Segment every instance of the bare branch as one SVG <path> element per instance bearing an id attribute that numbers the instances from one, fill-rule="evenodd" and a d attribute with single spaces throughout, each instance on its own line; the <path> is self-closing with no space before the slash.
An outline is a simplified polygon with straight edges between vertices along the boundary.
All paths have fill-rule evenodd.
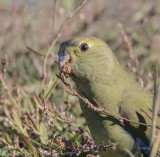
<path id="1" fill-rule="evenodd" d="M 94 97 L 93 99 L 95 102 L 99 107 L 95 107 L 87 98 L 83 97 L 76 92 L 66 81 L 65 83 L 64 77 L 61 71 L 59 75 L 56 76 L 63 82 L 63 83 L 66 87 L 67 88 L 73 93 L 73 95 L 79 98 L 85 102 L 88 106 L 90 108 L 94 110 L 94 111 L 103 112 L 118 119 L 120 122 L 125 121 L 137 124 L 146 126 L 150 127 L 152 125 L 150 124 L 136 122 L 120 116 L 110 112 L 104 109 L 97 100 L 96 101 Z M 159 127 L 158 128 L 159 130 Z"/>

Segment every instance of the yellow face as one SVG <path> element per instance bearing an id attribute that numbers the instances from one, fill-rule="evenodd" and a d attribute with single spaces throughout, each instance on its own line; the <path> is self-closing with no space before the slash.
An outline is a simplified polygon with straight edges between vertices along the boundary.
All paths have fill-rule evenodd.
<path id="1" fill-rule="evenodd" d="M 106 46 L 105 43 L 100 40 L 96 38 L 90 37 L 86 38 L 79 38 L 73 39 L 66 41 L 61 44 L 60 49 L 58 53 L 58 61 L 60 70 L 65 73 L 71 75 L 72 73 L 72 66 L 71 66 L 73 59 L 74 61 L 78 60 L 81 60 L 85 58 L 87 58 L 92 51 L 93 48 L 98 45 L 99 46 Z"/>
<path id="2" fill-rule="evenodd" d="M 111 55 L 110 50 L 106 44 L 102 40 L 92 37 L 87 37 L 85 38 L 77 38 L 69 40 L 66 41 L 61 44 L 60 49 L 58 53 L 58 59 L 59 67 L 60 71 L 66 74 L 70 75 L 75 76 L 78 78 L 82 78 L 84 79 L 89 77 L 96 71 L 100 72 L 105 70 L 103 66 L 106 64 L 102 64 L 103 61 L 107 61 L 108 59 L 107 58 Z M 91 74 L 88 73 L 90 72 Z"/>
<path id="3" fill-rule="evenodd" d="M 66 41 L 61 44 L 60 49 L 58 54 L 59 58 L 58 61 L 60 70 L 65 73 L 71 75 L 72 71 L 71 64 L 72 60 L 75 60 L 79 58 L 84 55 L 84 51 L 86 53 L 89 49 L 90 48 L 89 44 L 85 41 L 82 41 L 82 44 L 80 41 L 73 39 Z"/>

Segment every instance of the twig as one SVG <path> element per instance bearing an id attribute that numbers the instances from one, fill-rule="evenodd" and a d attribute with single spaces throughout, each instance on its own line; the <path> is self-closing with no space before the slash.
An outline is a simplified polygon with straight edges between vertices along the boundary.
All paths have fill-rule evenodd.
<path id="1" fill-rule="evenodd" d="M 53 110 L 49 109 L 48 105 L 45 99 L 43 99 L 43 108 L 40 108 L 44 110 L 43 111 L 46 116 L 47 121 L 49 126 L 53 129 L 55 125 L 55 123 L 51 118 L 52 115 L 53 117 L 52 111 Z M 75 130 L 73 131 L 75 131 L 79 133 L 81 133 L 80 129 L 79 129 L 73 124 L 71 120 L 70 120 L 64 115 L 55 107 L 53 107 L 54 113 L 55 113 L 66 123 L 71 127 Z M 56 119 L 60 120 L 57 118 L 56 118 Z"/>
<path id="2" fill-rule="evenodd" d="M 93 151 L 95 152 L 87 151 L 87 150 L 83 152 L 82 151 L 76 152 L 66 152 L 61 154 L 61 156 L 73 155 L 83 153 L 91 154 L 95 153 L 93 154 L 98 154 L 98 151 Z"/>
<path id="3" fill-rule="evenodd" d="M 73 19 L 73 15 L 74 17 L 85 5 L 89 0 L 83 0 L 80 4 L 75 10 L 74 12 L 69 14 L 64 21 L 59 30 L 57 36 L 61 36 L 61 33 L 64 29 L 66 25 L 67 23 L 68 25 L 68 21 L 69 22 L 72 17 Z"/>
<path id="4" fill-rule="evenodd" d="M 17 6 L 17 1 L 16 0 L 12 0 L 12 15 L 15 15 L 16 14 Z"/>
<path id="5" fill-rule="evenodd" d="M 56 19 L 57 5 L 57 3 L 58 5 L 57 0 L 53 0 L 53 6 L 54 4 L 53 8 L 52 21 L 52 33 L 51 40 L 55 39 L 54 38 L 55 24 Z"/>
<path id="6" fill-rule="evenodd" d="M 7 95 L 12 103 L 14 103 L 12 104 L 16 106 L 14 107 L 17 107 L 18 110 L 20 115 L 21 115 L 20 107 L 17 103 L 15 99 L 13 97 L 8 88 L 6 84 L 0 75 L 0 84 L 2 84 L 2 86 L 7 94 Z"/>
<path id="7" fill-rule="evenodd" d="M 127 45 L 129 52 L 129 57 L 133 60 L 135 60 L 136 59 L 134 55 L 131 43 L 128 39 L 126 32 L 125 32 L 121 23 L 119 23 L 118 26 L 120 30 L 121 34 L 123 38 L 124 43 Z"/>
<path id="8" fill-rule="evenodd" d="M 45 113 L 48 125 L 53 129 L 54 127 L 55 122 L 50 118 L 50 114 L 48 108 L 48 106 L 45 99 L 43 99 L 43 105 L 44 103 L 43 108 L 43 112 Z"/>
<path id="9" fill-rule="evenodd" d="M 160 142 L 160 131 L 159 131 L 154 141 L 153 140 L 152 148 L 150 152 L 150 156 L 148 157 L 155 157 L 157 155 L 157 157 L 160 155 L 158 155 L 157 154 Z"/>
<path id="10" fill-rule="evenodd" d="M 4 79 L 5 74 L 7 70 L 8 59 L 6 55 L 3 57 L 2 58 L 0 61 L 0 63 L 2 74 L 2 79 Z"/>
<path id="11" fill-rule="evenodd" d="M 154 140 L 155 140 L 156 133 L 156 129 L 157 117 L 158 111 L 160 100 L 160 84 L 157 91 L 156 86 L 158 74 L 158 66 L 156 66 L 154 80 L 154 90 L 153 103 L 153 107 L 152 111 L 153 109 L 152 118 L 152 122 L 151 135 L 150 144 L 150 148 L 152 148 Z"/>
<path id="12" fill-rule="evenodd" d="M 88 106 L 89 107 L 93 109 L 95 111 L 102 111 L 102 109 L 95 107 L 88 99 L 83 97 L 80 95 L 74 90 L 73 89 L 70 85 L 69 83 L 68 85 L 68 83 L 64 81 L 64 79 L 61 74 L 56 76 L 63 82 L 63 83 L 72 93 L 72 95 L 76 96 L 84 101 Z"/>
<path id="13" fill-rule="evenodd" d="M 124 150 L 128 153 L 129 157 L 135 157 L 131 151 L 127 149 Z"/>
<path id="14" fill-rule="evenodd" d="M 146 126 L 150 127 L 151 125 L 152 124 L 147 124 L 133 121 L 128 119 L 115 114 L 108 111 L 103 108 L 102 109 L 102 105 L 100 105 L 100 103 L 96 101 L 94 102 L 99 106 L 98 108 L 93 105 L 88 99 L 83 97 L 76 92 L 70 85 L 71 84 L 66 83 L 62 75 L 62 73 L 61 73 L 58 75 L 57 76 L 63 83 L 66 87 L 67 88 L 72 92 L 74 96 L 76 96 L 82 100 L 87 104 L 89 108 L 93 109 L 95 111 L 103 112 L 107 114 L 116 118 L 118 118 L 118 120 L 122 120 L 133 123 Z"/>
<path id="15" fill-rule="evenodd" d="M 60 111 L 55 107 L 53 107 L 54 111 L 59 115 L 61 119 L 65 121 L 67 124 L 73 128 L 75 132 L 81 133 L 80 129 L 77 128 L 74 124 L 73 122 L 72 124 L 72 121 L 68 119 L 64 114 L 64 117 L 62 113 L 60 113 Z"/>
<path id="16" fill-rule="evenodd" d="M 39 56 L 43 56 L 45 55 L 35 50 L 28 46 L 26 46 L 27 49 L 35 53 L 36 54 L 41 55 Z"/>
<path id="17" fill-rule="evenodd" d="M 75 16 L 85 5 L 89 0 L 83 0 L 74 12 L 68 15 L 61 26 L 51 45 L 44 58 L 43 74 L 44 76 L 42 80 L 41 89 L 41 98 L 42 96 L 43 88 L 45 80 L 46 74 L 46 65 L 48 57 L 52 50 L 55 44 L 59 38 L 60 38 L 63 31 L 65 27 L 73 16 Z"/>
<path id="18" fill-rule="evenodd" d="M 83 153 L 92 154 L 96 154 L 94 155 L 98 154 L 98 150 L 101 151 L 105 151 L 109 149 L 114 150 L 116 149 L 116 145 L 118 145 L 116 143 L 112 143 L 109 145 L 107 145 L 103 144 L 105 145 L 102 144 L 98 146 L 93 147 L 93 145 L 90 146 L 89 142 L 88 144 L 81 145 L 83 146 L 81 147 L 76 149 L 75 147 L 74 150 L 71 152 L 65 152 L 61 154 L 61 156 L 65 156 L 70 155 Z"/>

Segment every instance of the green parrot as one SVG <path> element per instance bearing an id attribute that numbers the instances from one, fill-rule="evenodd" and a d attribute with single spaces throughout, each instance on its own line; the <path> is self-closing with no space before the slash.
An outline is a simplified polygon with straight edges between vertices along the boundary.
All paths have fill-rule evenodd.
<path id="1" fill-rule="evenodd" d="M 80 99 L 80 105 L 86 121 L 90 131 L 91 135 L 97 146 L 104 144 L 108 145 L 112 143 L 117 143 L 116 150 L 108 149 L 105 151 L 99 151 L 101 157 L 122 157 L 129 156 L 125 149 L 127 149 L 133 153 L 137 157 L 141 155 L 141 152 L 144 156 L 148 156 L 149 152 L 149 140 L 150 136 L 151 128 L 150 126 L 140 125 L 139 123 L 152 124 L 152 121 L 150 117 L 152 117 L 152 94 L 146 91 L 131 77 L 128 74 L 121 66 L 117 59 L 107 44 L 101 40 L 94 37 L 85 37 L 83 38 L 79 38 L 71 39 L 66 41 L 61 44 L 60 49 L 58 53 L 58 61 L 60 70 L 64 73 L 69 75 L 74 82 L 76 86 L 77 92 L 82 96 L 86 98 L 97 108 L 97 104 L 94 100 L 101 104 L 104 109 L 109 112 L 128 119 L 137 123 L 129 122 L 125 121 L 121 122 L 121 120 L 111 115 L 96 111 L 88 107 L 86 103 Z"/>

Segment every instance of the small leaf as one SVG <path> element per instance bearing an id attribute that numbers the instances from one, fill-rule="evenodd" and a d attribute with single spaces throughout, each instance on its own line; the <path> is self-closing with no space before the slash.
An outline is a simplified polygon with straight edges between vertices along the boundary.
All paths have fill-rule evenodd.
<path id="1" fill-rule="evenodd" d="M 29 113 L 27 111 L 26 113 L 33 126 L 36 131 L 39 131 L 37 125 L 36 124 Z"/>
<path id="2" fill-rule="evenodd" d="M 76 135 L 72 137 L 72 141 L 75 141 L 79 136 L 79 134 L 76 134 Z"/>
<path id="3" fill-rule="evenodd" d="M 76 139 L 75 141 L 77 145 L 77 147 L 81 147 L 82 146 L 78 140 Z"/>
<path id="4" fill-rule="evenodd" d="M 29 150 L 35 155 L 33 156 L 37 156 L 37 154 L 34 150 L 34 148 L 32 144 L 29 139 L 30 138 L 24 137 L 23 138 L 24 140 L 28 146 Z"/>
<path id="5" fill-rule="evenodd" d="M 33 49 L 28 46 L 27 45 L 27 49 L 36 54 L 41 55 L 39 56 L 43 56 L 45 55 Z"/>
<path id="6" fill-rule="evenodd" d="M 65 122 L 62 118 L 58 117 L 55 117 L 57 120 L 63 123 Z"/>
<path id="7" fill-rule="evenodd" d="M 48 135 L 47 130 L 43 122 L 40 124 L 40 132 L 42 136 L 40 136 L 41 141 L 43 144 L 47 144 Z M 46 138 L 46 139 L 45 140 L 45 138 Z"/>
<path id="8" fill-rule="evenodd" d="M 54 87 L 55 89 L 56 83 L 58 79 L 56 78 L 57 79 L 53 79 L 50 86 L 48 87 L 50 88 L 47 88 L 44 95 L 45 99 L 48 99 L 53 91 Z"/>
<path id="9" fill-rule="evenodd" d="M 5 139 L 8 144 L 11 145 L 12 145 L 11 139 L 10 138 L 6 132 L 5 137 Z"/>
<path id="10" fill-rule="evenodd" d="M 12 118 L 13 116 L 14 122 L 18 127 L 19 128 L 21 133 L 25 136 L 28 136 L 28 134 L 26 130 L 24 129 L 23 129 L 21 120 L 13 113 Z"/>
<path id="11" fill-rule="evenodd" d="M 42 109 L 43 109 L 43 105 L 40 100 L 38 96 L 35 95 L 33 99 L 34 99 L 34 103 Z"/>
<path id="12" fill-rule="evenodd" d="M 1 157 L 5 157 L 8 156 L 8 150 L 6 148 L 2 148 L 1 150 L 0 148 L 0 155 Z"/>

